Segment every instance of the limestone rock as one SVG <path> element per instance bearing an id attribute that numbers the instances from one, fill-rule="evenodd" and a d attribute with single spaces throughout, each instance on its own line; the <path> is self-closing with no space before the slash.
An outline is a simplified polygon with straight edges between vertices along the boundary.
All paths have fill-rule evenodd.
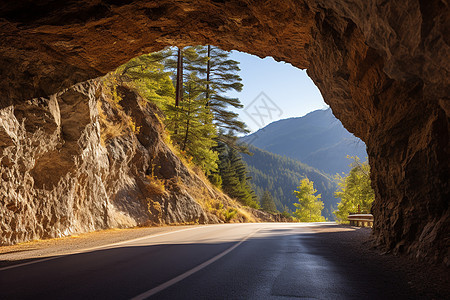
<path id="1" fill-rule="evenodd" d="M 139 225 L 185 223 L 216 223 L 221 220 L 205 211 L 190 193 L 192 188 L 205 188 L 206 184 L 187 169 L 164 142 L 162 126 L 155 113 L 157 109 L 139 98 L 137 94 L 126 88 L 120 88 L 122 100 L 118 103 L 107 100 L 97 79 L 74 86 L 48 98 L 39 98 L 0 110 L 0 173 L 2 180 L 0 184 L 0 207 L 1 233 L 0 244 L 5 245 L 34 239 L 55 237 L 113 227 L 131 227 Z M 227 198 L 209 187 L 206 197 Z M 138 133 L 128 126 L 130 119 L 135 122 Z M 113 125 L 120 127 L 109 131 Z M 154 165 L 161 167 L 153 171 Z"/>

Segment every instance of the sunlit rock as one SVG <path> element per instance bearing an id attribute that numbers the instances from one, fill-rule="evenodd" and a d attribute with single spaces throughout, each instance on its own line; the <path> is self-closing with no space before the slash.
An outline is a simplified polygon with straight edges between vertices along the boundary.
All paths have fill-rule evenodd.
<path id="1" fill-rule="evenodd" d="M 0 147 L 2 151 L 2 210 L 9 209 L 11 217 L 2 220 L 2 231 L 21 236 L 29 234 L 26 226 L 39 228 L 30 232 L 44 232 L 49 223 L 52 227 L 78 217 L 80 226 L 93 229 L 104 220 L 83 219 L 83 210 L 95 210 L 104 215 L 111 214 L 107 188 L 94 187 L 82 198 L 72 196 L 73 181 L 84 180 L 76 173 L 86 162 L 72 159 L 90 151 L 97 168 L 91 180 L 103 180 L 105 184 L 133 190 L 133 182 L 126 177 L 117 179 L 120 184 L 102 177 L 104 170 L 111 167 L 126 168 L 120 160 L 122 150 L 118 150 L 116 164 L 107 157 L 115 151 L 88 147 L 99 135 L 95 128 L 83 129 L 97 126 L 93 114 L 72 127 L 69 115 L 86 111 L 86 103 L 74 91 L 68 104 L 60 97 L 61 121 L 47 97 L 77 83 L 104 74 L 137 55 L 161 49 L 167 45 L 214 44 L 226 50 L 234 49 L 289 62 L 300 68 L 306 68 L 335 114 L 347 128 L 367 144 L 376 197 L 373 213 L 375 217 L 374 231 L 377 241 L 389 249 L 449 263 L 449 125 L 449 23 L 448 4 L 444 1 L 361 1 L 322 0 L 249 2 L 235 1 L 74 1 L 66 2 L 17 0 L 0 4 L 0 106 L 1 110 Z M 23 219 L 23 231 L 8 227 L 14 211 L 30 211 Z M 50 205 L 43 201 L 34 186 L 43 188 L 38 191 L 54 191 L 53 201 L 66 204 Z M 51 206 L 55 210 L 67 211 L 68 219 L 52 219 Z M 118 141 L 117 149 L 133 148 L 135 141 Z M 43 103 L 27 104 L 30 98 L 46 97 Z M 140 215 L 139 203 L 134 203 L 129 213 Z M 49 156 L 54 157 L 63 170 L 49 163 Z M 61 180 L 44 178 L 48 173 L 60 176 Z M 74 147 L 73 140 L 81 138 L 81 148 Z M 41 208 L 41 215 L 32 214 L 36 207 Z M 124 213 L 123 222 L 131 222 Z M 65 134 L 69 140 L 61 142 Z M 64 121 L 70 128 L 64 130 Z M 144 159 L 140 164 L 150 163 Z"/>

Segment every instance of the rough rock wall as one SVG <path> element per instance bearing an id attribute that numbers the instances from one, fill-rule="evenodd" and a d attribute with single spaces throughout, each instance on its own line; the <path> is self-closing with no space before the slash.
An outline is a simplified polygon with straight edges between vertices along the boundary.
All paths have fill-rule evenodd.
<path id="1" fill-rule="evenodd" d="M 271 0 L 262 2 L 245 0 L 215 1 L 163 0 L 157 1 L 103 0 L 76 1 L 34 1 L 19 0 L 0 4 L 0 75 L 0 107 L 23 103 L 33 97 L 49 95 L 73 84 L 108 72 L 127 60 L 140 54 L 158 50 L 167 45 L 214 44 L 226 50 L 235 49 L 290 62 L 300 68 L 306 68 L 335 114 L 349 130 L 365 141 L 368 150 L 376 196 L 373 212 L 376 218 L 374 231 L 378 241 L 389 249 L 449 263 L 449 142 L 450 91 L 449 86 L 449 9 L 446 1 L 430 0 L 387 1 L 381 0 L 317 0 L 291 1 Z"/>
<path id="2" fill-rule="evenodd" d="M 369 2 L 353 3 L 316 1 L 315 6 L 317 29 L 313 31 L 312 54 L 315 58 L 311 63 L 308 73 L 313 78 L 337 117 L 341 119 L 347 128 L 362 138 L 367 146 L 376 198 L 372 211 L 375 217 L 374 233 L 378 242 L 389 250 L 399 253 L 407 253 L 415 257 L 425 258 L 450 264 L 450 239 L 450 213 L 448 205 L 450 197 L 449 172 L 450 145 L 449 140 L 450 118 L 449 59 L 448 33 L 449 17 L 447 4 L 437 1 L 404 1 L 400 4 L 391 2 L 380 2 L 375 5 Z"/>
<path id="3" fill-rule="evenodd" d="M 0 184 L 0 244 L 10 244 L 33 239 L 55 237 L 113 227 L 128 227 L 151 224 L 195 222 L 199 223 L 220 222 L 218 218 L 204 211 L 200 204 L 195 201 L 192 195 L 192 187 L 201 188 L 206 197 L 225 198 L 206 185 L 187 169 L 164 142 L 162 125 L 153 110 L 132 91 L 122 87 L 120 91 L 122 99 L 117 103 L 106 98 L 97 79 L 89 82 L 81 83 L 48 98 L 39 98 L 0 110 L 0 176 L 2 180 Z M 131 120 L 136 128 L 129 126 Z"/>

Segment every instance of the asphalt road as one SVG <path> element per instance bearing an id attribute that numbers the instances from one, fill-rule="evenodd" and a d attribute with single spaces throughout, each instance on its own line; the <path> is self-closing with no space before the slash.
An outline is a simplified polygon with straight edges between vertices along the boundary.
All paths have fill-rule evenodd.
<path id="1" fill-rule="evenodd" d="M 232 224 L 201 226 L 145 237 L 69 255 L 57 256 L 0 269 L 0 299 L 209 299 L 398 299 L 410 299 L 415 297 L 399 279 L 375 269 L 367 269 L 367 264 L 359 262 L 357 258 L 350 260 L 346 254 L 326 245 L 325 235 L 313 230 L 318 224 L 260 223 L 256 224 Z"/>

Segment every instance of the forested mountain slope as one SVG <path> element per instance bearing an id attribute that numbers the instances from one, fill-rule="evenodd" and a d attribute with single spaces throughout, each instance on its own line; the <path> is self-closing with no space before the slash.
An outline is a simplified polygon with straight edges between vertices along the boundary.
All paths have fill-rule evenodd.
<path id="1" fill-rule="evenodd" d="M 363 160 L 367 156 L 365 144 L 358 138 L 349 133 L 333 115 L 331 109 L 314 111 L 302 117 L 280 120 L 272 123 L 254 133 L 242 138 L 242 141 L 253 145 L 259 148 L 273 153 L 290 157 L 329 174 L 334 174 L 349 171 L 347 155 L 356 155 Z"/>
<path id="2" fill-rule="evenodd" d="M 265 151 L 253 146 L 249 145 L 249 150 L 254 154 L 251 156 L 243 154 L 243 157 L 248 166 L 249 174 L 252 178 L 250 182 L 260 199 L 265 189 L 269 190 L 274 199 L 278 210 L 283 211 L 286 206 L 291 210 L 296 210 L 292 203 L 297 202 L 297 198 L 293 195 L 293 191 L 300 185 L 300 180 L 307 177 L 314 182 L 314 186 L 322 196 L 322 200 L 324 203 L 324 209 L 321 214 L 330 220 L 334 219 L 333 211 L 337 204 L 337 200 L 333 194 L 336 189 L 336 185 L 331 176 L 296 160 Z"/>

